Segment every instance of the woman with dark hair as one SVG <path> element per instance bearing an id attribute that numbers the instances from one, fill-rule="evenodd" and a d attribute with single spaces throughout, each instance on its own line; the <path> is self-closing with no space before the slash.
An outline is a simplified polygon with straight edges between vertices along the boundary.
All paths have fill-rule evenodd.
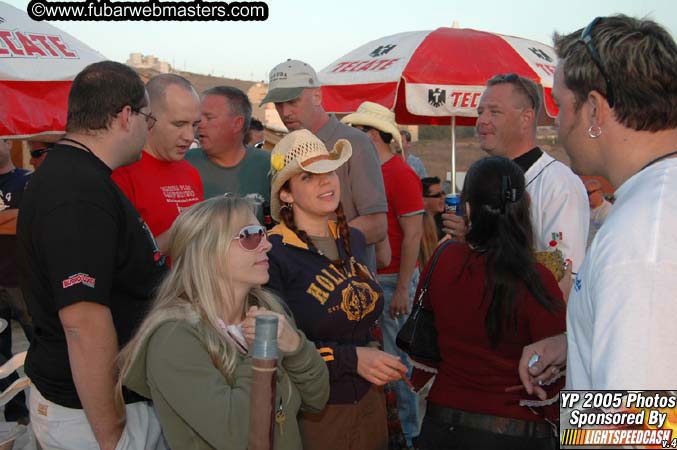
<path id="1" fill-rule="evenodd" d="M 443 248 L 433 271 L 424 304 L 433 310 L 441 357 L 436 369 L 437 374 L 428 396 L 427 410 L 417 448 L 423 450 L 460 448 L 541 449 L 557 448 L 557 441 L 553 439 L 553 428 L 542 415 L 555 398 L 544 402 L 524 399 L 526 393 L 507 388 L 520 384 L 517 369 L 523 346 L 533 341 L 565 331 L 565 308 L 561 292 L 553 275 L 535 260 L 528 197 L 522 170 L 513 162 L 503 157 L 487 157 L 473 164 L 467 174 L 461 198 L 469 231 L 465 236 L 466 242 L 454 242 Z M 416 369 L 413 382 L 421 385 L 431 375 Z M 559 383 L 548 386 L 555 396 Z M 420 279 L 424 281 L 431 266 L 427 266 Z"/>
<path id="2" fill-rule="evenodd" d="M 270 277 L 267 287 L 277 292 L 290 308 L 299 327 L 316 346 L 328 366 L 330 377 L 330 397 L 326 408 L 320 414 L 303 414 L 300 420 L 303 448 L 307 450 L 374 450 L 387 449 L 386 401 L 381 386 L 388 382 L 400 380 L 407 370 L 398 357 L 379 350 L 372 330 L 382 311 L 384 302 L 382 290 L 366 264 L 366 241 L 360 231 L 349 227 L 340 203 L 340 184 L 335 170 L 351 157 L 351 145 L 346 139 L 339 139 L 330 153 L 320 140 L 307 130 L 298 130 L 284 137 L 272 150 L 271 163 L 273 172 L 271 196 L 271 216 L 281 223 L 271 230 Z"/>

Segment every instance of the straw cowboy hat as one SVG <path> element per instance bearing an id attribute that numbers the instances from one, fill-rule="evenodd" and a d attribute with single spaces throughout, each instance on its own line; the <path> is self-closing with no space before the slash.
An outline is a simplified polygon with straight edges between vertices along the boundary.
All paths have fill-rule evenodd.
<path id="1" fill-rule="evenodd" d="M 345 124 L 368 126 L 392 135 L 395 140 L 402 149 L 401 135 L 395 121 L 395 116 L 393 112 L 381 105 L 373 102 L 366 101 L 359 106 L 356 112 L 348 115 L 340 121 Z"/>
<path id="2" fill-rule="evenodd" d="M 343 165 L 352 156 L 352 148 L 350 142 L 345 139 L 339 139 L 335 144 L 333 150 L 329 152 L 323 142 L 308 130 L 303 129 L 289 133 L 276 144 L 271 153 L 271 171 L 272 175 L 271 198 L 271 217 L 280 223 L 280 206 L 279 191 L 286 182 L 295 175 L 304 172 L 319 174 L 331 172 Z"/>

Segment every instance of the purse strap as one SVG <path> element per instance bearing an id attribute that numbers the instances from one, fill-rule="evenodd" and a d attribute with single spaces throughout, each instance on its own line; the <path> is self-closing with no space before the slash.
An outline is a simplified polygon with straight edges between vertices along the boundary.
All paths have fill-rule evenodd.
<path id="1" fill-rule="evenodd" d="M 421 305 L 423 297 L 427 291 L 436 265 L 441 254 L 446 247 L 451 244 L 457 242 L 453 240 L 449 239 L 439 245 L 433 254 L 431 262 L 430 267 L 427 273 L 419 295 L 416 300 L 415 304 Z"/>

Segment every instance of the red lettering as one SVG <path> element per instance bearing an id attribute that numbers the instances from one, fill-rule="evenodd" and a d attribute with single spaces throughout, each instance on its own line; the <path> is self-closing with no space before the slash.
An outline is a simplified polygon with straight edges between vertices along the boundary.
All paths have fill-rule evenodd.
<path id="1" fill-rule="evenodd" d="M 343 72 L 350 71 L 354 71 L 355 66 L 356 66 L 362 62 L 360 61 L 354 61 L 349 63 L 340 71 Z"/>
<path id="2" fill-rule="evenodd" d="M 461 92 L 453 92 L 450 94 L 450 98 L 452 98 L 452 106 L 457 108 L 459 99 L 462 94 Z"/>
<path id="3" fill-rule="evenodd" d="M 540 63 L 536 63 L 536 66 L 542 69 L 547 73 L 554 76 L 554 75 L 556 68 L 555 66 Z"/>
<path id="4" fill-rule="evenodd" d="M 53 56 L 59 56 L 59 55 L 49 44 L 47 40 L 47 36 L 43 35 L 38 35 L 32 34 L 28 36 L 30 37 L 30 39 L 34 41 L 38 41 L 43 47 L 46 50 Z"/>
<path id="5" fill-rule="evenodd" d="M 370 70 L 374 62 L 375 61 L 365 61 L 355 70 L 358 71 L 366 71 Z"/>
<path id="6" fill-rule="evenodd" d="M 35 53 L 44 57 L 46 54 L 29 39 L 20 32 L 16 32 L 15 34 L 18 39 L 23 46 L 27 56 L 33 56 Z"/>
<path id="7" fill-rule="evenodd" d="M 0 38 L 4 41 L 10 52 L 14 55 L 19 56 L 23 56 L 25 55 L 23 51 L 15 46 L 11 39 L 12 33 L 8 31 L 0 31 Z M 9 54 L 3 52 L 2 54 Z"/>
<path id="8" fill-rule="evenodd" d="M 470 103 L 470 101 L 471 93 L 465 92 L 467 93 L 463 93 L 462 98 L 461 107 L 465 108 L 469 107 Z"/>
<path id="9" fill-rule="evenodd" d="M 478 100 L 481 96 L 481 93 L 479 92 L 474 92 L 473 95 L 472 99 L 471 108 L 476 109 L 478 106 Z"/>
<path id="10" fill-rule="evenodd" d="M 334 70 L 332 70 L 332 72 L 336 72 L 340 69 L 347 64 L 349 64 L 349 62 L 342 62 L 338 64 Z"/>
<path id="11" fill-rule="evenodd" d="M 389 60 L 377 60 L 373 62 L 375 63 L 370 70 L 381 70 L 380 68 L 384 63 L 388 61 Z"/>
<path id="12" fill-rule="evenodd" d="M 399 58 L 394 58 L 396 59 L 391 59 L 383 60 L 386 62 L 378 69 L 382 71 L 387 69 L 389 67 L 395 62 L 399 60 Z"/>
<path id="13" fill-rule="evenodd" d="M 61 52 L 64 56 L 71 58 L 73 58 L 77 57 L 77 54 L 70 51 L 63 42 L 62 43 L 59 36 L 48 36 L 48 38 Z"/>

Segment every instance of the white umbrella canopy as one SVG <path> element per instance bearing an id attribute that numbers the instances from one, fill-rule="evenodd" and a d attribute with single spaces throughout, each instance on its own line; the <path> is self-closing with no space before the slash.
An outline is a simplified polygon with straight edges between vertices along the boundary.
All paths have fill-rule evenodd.
<path id="1" fill-rule="evenodd" d="M 354 112 L 364 100 L 379 103 L 395 112 L 399 124 L 450 124 L 450 117 L 458 117 L 457 124 L 474 126 L 478 101 L 485 88 L 487 80 L 497 74 L 515 73 L 531 79 L 543 88 L 545 105 L 543 121 L 552 121 L 558 111 L 550 96 L 557 59 L 553 47 L 533 40 L 470 29 L 440 28 L 434 30 L 406 32 L 383 37 L 367 43 L 339 58 L 318 73 L 322 88 L 324 106 L 328 111 L 340 113 Z"/>
<path id="2" fill-rule="evenodd" d="M 45 22 L 35 22 L 24 12 L 0 0 L 0 99 L 0 138 L 28 138 L 53 134 L 58 135 L 64 133 L 67 111 L 67 98 L 72 80 L 83 68 L 92 63 L 105 60 L 104 56 L 72 36 Z"/>
<path id="3" fill-rule="evenodd" d="M 378 103 L 392 110 L 399 124 L 432 125 L 451 125 L 451 151 L 452 193 L 456 188 L 455 145 L 455 125 L 474 125 L 477 118 L 476 110 L 487 81 L 496 74 L 515 73 L 531 79 L 542 87 L 544 103 L 539 122 L 549 125 L 559 112 L 550 95 L 557 58 L 553 48 L 537 41 L 471 29 L 443 28 L 432 30 L 406 32 L 380 38 L 365 44 L 341 57 L 319 72 L 325 110 L 341 113 L 354 112 L 363 101 Z"/>

